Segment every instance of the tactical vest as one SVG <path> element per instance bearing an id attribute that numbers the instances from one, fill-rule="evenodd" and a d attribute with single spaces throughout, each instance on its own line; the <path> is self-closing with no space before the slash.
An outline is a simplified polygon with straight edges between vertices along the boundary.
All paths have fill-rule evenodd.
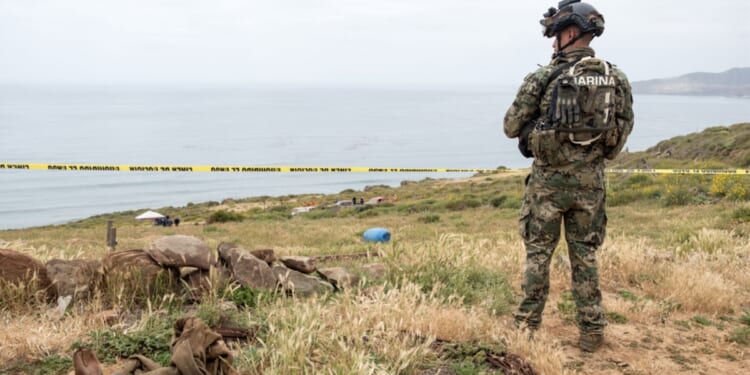
<path id="1" fill-rule="evenodd" d="M 615 97 L 619 80 L 612 70 L 612 66 L 606 61 L 591 57 L 585 57 L 574 63 L 565 65 L 559 70 L 554 72 L 549 84 L 553 85 L 547 113 L 538 123 L 529 140 L 534 156 L 552 165 L 561 165 L 569 163 L 573 153 L 580 148 L 594 148 L 598 146 L 603 151 L 605 147 L 614 147 L 618 144 L 620 131 L 617 127 Z"/>

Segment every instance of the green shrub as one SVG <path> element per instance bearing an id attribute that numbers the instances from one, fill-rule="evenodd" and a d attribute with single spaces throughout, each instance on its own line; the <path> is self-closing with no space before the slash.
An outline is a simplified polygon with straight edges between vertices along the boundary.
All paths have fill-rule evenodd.
<path id="1" fill-rule="evenodd" d="M 747 176 L 729 175 L 717 175 L 714 176 L 711 184 L 710 191 L 713 194 L 724 197 L 731 200 L 735 200 L 739 201 L 744 200 L 750 200 L 750 184 Z"/>
<path id="2" fill-rule="evenodd" d="M 683 206 L 693 204 L 701 204 L 707 202 L 706 192 L 700 184 L 693 185 L 689 185 L 689 182 L 681 182 L 675 185 L 671 184 L 667 186 L 666 191 L 661 198 L 661 203 L 665 206 Z"/>
<path id="3" fill-rule="evenodd" d="M 750 344 L 750 327 L 746 328 L 738 328 L 733 331 L 728 338 L 728 341 L 736 343 L 741 345 L 746 346 Z"/>
<path id="4" fill-rule="evenodd" d="M 434 210 L 438 207 L 436 206 L 437 201 L 433 200 L 423 200 L 425 201 L 420 201 L 416 203 L 410 204 L 399 205 L 397 209 L 399 212 L 408 214 L 417 213 L 421 213 Z"/>
<path id="5" fill-rule="evenodd" d="M 731 217 L 739 223 L 741 223 L 750 222 L 750 207 L 741 207 L 732 211 Z"/>
<path id="6" fill-rule="evenodd" d="M 443 204 L 444 208 L 451 211 L 459 211 L 467 209 L 480 207 L 482 204 L 479 200 L 473 197 L 462 197 L 464 198 L 453 199 Z"/>
<path id="7" fill-rule="evenodd" d="M 505 198 L 499 205 L 494 207 L 500 208 L 517 210 L 521 208 L 522 201 L 520 197 L 514 196 L 505 196 Z"/>
<path id="8" fill-rule="evenodd" d="M 693 322 L 698 324 L 702 326 L 710 326 L 715 324 L 709 319 L 705 317 L 700 315 L 696 315 L 691 319 Z"/>
<path id="9" fill-rule="evenodd" d="M 141 330 L 126 333 L 109 328 L 89 333 L 90 341 L 86 343 L 74 343 L 73 347 L 88 347 L 94 351 L 100 361 L 112 363 L 118 358 L 126 358 L 132 355 L 142 355 L 155 361 L 163 366 L 167 366 L 171 357 L 170 344 L 173 328 L 173 323 L 170 319 L 148 318 Z"/>
<path id="10" fill-rule="evenodd" d="M 606 315 L 608 321 L 618 324 L 625 324 L 628 322 L 628 318 L 626 316 L 616 312 L 607 312 Z"/>
<path id="11" fill-rule="evenodd" d="M 500 207 L 505 203 L 508 198 L 509 197 L 505 195 L 501 195 L 490 200 L 490 205 L 495 208 L 499 208 Z"/>
<path id="12" fill-rule="evenodd" d="M 269 304 L 277 299 L 280 295 L 280 294 L 273 292 L 259 290 L 247 287 L 239 287 L 229 292 L 228 299 L 234 302 L 238 306 L 246 308 L 256 308 L 260 306 Z"/>
<path id="13" fill-rule="evenodd" d="M 234 222 L 238 222 L 243 221 L 245 217 L 240 213 L 232 212 L 224 210 L 220 210 L 212 213 L 209 217 L 207 221 L 209 223 L 217 223 Z"/>
<path id="14" fill-rule="evenodd" d="M 624 290 L 620 290 L 616 293 L 625 300 L 630 301 L 637 301 L 638 299 L 638 297 L 630 291 L 622 289 Z"/>

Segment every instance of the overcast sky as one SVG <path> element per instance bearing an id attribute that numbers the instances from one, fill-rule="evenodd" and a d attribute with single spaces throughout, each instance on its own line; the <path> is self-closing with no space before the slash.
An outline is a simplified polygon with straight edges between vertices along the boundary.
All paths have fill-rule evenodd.
<path id="1" fill-rule="evenodd" d="M 549 61 L 552 42 L 541 35 L 540 15 L 557 1 L 521 0 L 56 0 L 0 0 L 0 83 L 80 83 L 84 84 L 143 83 L 384 85 L 441 85 L 446 84 L 517 85 L 527 72 Z M 599 56 L 618 64 L 634 80 L 676 76 L 694 71 L 721 72 L 733 67 L 750 67 L 750 0 L 600 0 L 591 2 L 606 18 L 606 32 L 593 42 Z"/>

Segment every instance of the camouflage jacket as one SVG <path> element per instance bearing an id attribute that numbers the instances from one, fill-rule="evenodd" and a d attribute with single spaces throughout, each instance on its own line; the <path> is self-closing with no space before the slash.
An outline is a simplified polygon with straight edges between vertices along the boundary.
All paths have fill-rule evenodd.
<path id="1" fill-rule="evenodd" d="M 540 119 L 547 120 L 548 113 L 554 85 L 559 76 L 550 82 L 550 76 L 562 65 L 579 60 L 584 57 L 594 56 L 594 50 L 588 47 L 581 47 L 566 53 L 564 57 L 554 58 L 549 65 L 542 67 L 526 76 L 511 106 L 506 113 L 504 120 L 504 133 L 510 138 L 518 137 L 525 126 Z M 612 70 L 619 83 L 616 89 L 615 102 L 615 112 L 616 120 L 623 130 L 615 147 L 606 147 L 600 143 L 585 147 L 562 141 L 559 146 L 554 152 L 563 157 L 565 161 L 561 166 L 558 162 L 554 165 L 538 158 L 534 160 L 534 168 L 563 170 L 567 171 L 602 170 L 604 158 L 612 159 L 621 151 L 632 129 L 634 121 L 634 115 L 632 109 L 632 94 L 630 85 L 625 74 L 613 65 Z"/>

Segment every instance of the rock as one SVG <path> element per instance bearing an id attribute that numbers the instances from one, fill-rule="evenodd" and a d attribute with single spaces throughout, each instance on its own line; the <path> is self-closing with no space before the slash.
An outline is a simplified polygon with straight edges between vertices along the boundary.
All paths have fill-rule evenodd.
<path id="1" fill-rule="evenodd" d="M 367 275 L 369 277 L 376 280 L 381 279 L 385 276 L 387 269 L 383 264 L 379 263 L 369 263 L 360 267 Z"/>
<path id="2" fill-rule="evenodd" d="M 283 256 L 279 259 L 285 266 L 292 269 L 306 274 L 310 274 L 316 270 L 316 259 L 310 257 L 298 256 Z"/>
<path id="3" fill-rule="evenodd" d="M 184 235 L 173 235 L 163 237 L 155 241 L 147 251 L 156 262 L 162 266 L 169 267 L 196 267 L 204 270 L 208 270 L 213 266 L 217 266 L 218 260 L 217 252 L 212 249 L 202 241 L 196 237 Z"/>
<path id="4" fill-rule="evenodd" d="M 101 268 L 101 261 L 97 260 L 76 259 L 74 260 L 52 259 L 45 264 L 47 272 L 59 296 L 72 296 L 75 298 L 81 297 L 86 298 L 100 285 L 102 277 Z"/>
<path id="5" fill-rule="evenodd" d="M 5 249 L 0 249 L 0 282 L 12 284 L 17 284 L 22 283 L 26 285 L 30 285 L 35 284 L 37 290 L 44 291 L 51 302 L 56 298 L 55 290 L 52 286 L 52 282 L 43 264 L 35 259 L 25 254 L 13 250 Z"/>
<path id="6" fill-rule="evenodd" d="M 334 289 L 332 285 L 315 277 L 307 275 L 276 263 L 272 269 L 278 281 L 279 285 L 283 291 L 289 294 L 300 296 L 310 296 L 315 294 L 319 294 L 333 292 Z"/>
<path id="7" fill-rule="evenodd" d="M 358 283 L 359 277 L 342 267 L 334 267 L 330 268 L 326 268 L 317 270 L 320 275 L 326 280 L 332 284 L 335 288 L 340 289 L 348 288 Z"/>
<path id="8" fill-rule="evenodd" d="M 65 296 L 58 296 L 57 301 L 57 306 L 48 310 L 46 314 L 49 319 L 55 321 L 60 320 L 64 315 L 69 305 L 72 300 L 72 295 L 67 295 Z"/>
<path id="9" fill-rule="evenodd" d="M 239 246 L 233 243 L 226 242 L 222 242 L 217 246 L 217 250 L 221 258 L 223 259 L 225 258 L 221 255 L 225 252 L 233 248 L 239 247 Z"/>
<path id="10" fill-rule="evenodd" d="M 80 348 L 73 354 L 73 363 L 75 375 L 102 375 L 103 373 L 102 367 L 95 354 L 92 350 L 85 348 Z"/>
<path id="11" fill-rule="evenodd" d="M 248 251 L 240 247 L 236 247 L 227 249 L 225 248 L 220 251 L 221 258 L 227 265 L 234 279 L 243 286 L 264 290 L 274 290 L 277 285 L 276 278 L 269 265 L 262 260 L 257 258 Z"/>
<path id="12" fill-rule="evenodd" d="M 275 253 L 273 249 L 255 249 L 248 252 L 253 255 L 257 258 L 262 260 L 269 264 L 273 263 L 276 259 Z M 240 246 L 232 243 L 222 242 L 217 248 L 220 257 L 223 261 L 228 262 L 227 258 L 230 256 L 229 250 L 236 248 L 243 248 Z"/>
<path id="13" fill-rule="evenodd" d="M 255 256 L 255 257 L 264 261 L 270 265 L 272 263 L 277 260 L 273 249 L 256 249 L 249 252 Z"/>
<path id="14" fill-rule="evenodd" d="M 203 270 L 196 268 L 180 268 L 181 278 L 186 286 L 190 289 L 192 295 L 196 300 L 200 300 L 203 295 L 213 289 L 217 289 L 231 279 L 230 271 L 224 268 L 209 270 Z M 212 272 L 214 273 L 212 277 Z"/>
<path id="15" fill-rule="evenodd" d="M 145 251 L 141 249 L 131 249 L 127 250 L 119 250 L 114 252 L 108 253 L 102 261 L 102 267 L 106 282 L 111 283 L 117 280 L 123 281 L 139 279 L 138 284 L 148 284 L 154 282 L 158 276 L 164 269 Z"/>

